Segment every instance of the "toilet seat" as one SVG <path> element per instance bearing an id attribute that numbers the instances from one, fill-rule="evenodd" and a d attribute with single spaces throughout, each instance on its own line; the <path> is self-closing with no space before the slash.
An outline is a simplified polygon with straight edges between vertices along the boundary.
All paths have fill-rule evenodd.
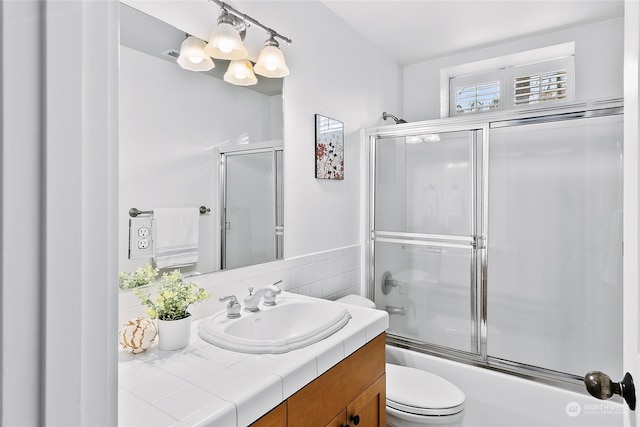
<path id="1" fill-rule="evenodd" d="M 417 369 L 408 367 L 386 363 L 387 379 L 387 394 L 386 403 L 387 407 L 403 413 L 419 416 L 451 416 L 459 413 L 464 410 L 465 395 L 458 387 L 437 375 Z"/>

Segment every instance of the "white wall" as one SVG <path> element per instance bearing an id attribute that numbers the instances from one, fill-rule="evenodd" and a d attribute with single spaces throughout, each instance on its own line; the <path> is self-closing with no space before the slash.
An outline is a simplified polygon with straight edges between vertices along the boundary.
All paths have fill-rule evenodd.
<path id="1" fill-rule="evenodd" d="M 2 100 L 1 116 L 2 198 L 1 286 L 2 362 L 0 424 L 8 426 L 62 426 L 115 425 L 117 404 L 117 359 L 116 355 L 117 269 L 117 55 L 118 32 L 117 3 L 110 1 L 84 2 L 72 1 L 18 2 L 0 2 L 2 65 L 0 73 Z"/>
<path id="2" fill-rule="evenodd" d="M 199 261 L 194 268 L 195 272 L 210 272 L 216 267 L 219 250 L 216 240 L 218 217 L 218 157 L 217 146 L 242 143 L 253 143 L 282 138 L 282 101 L 280 96 L 269 96 L 231 84 L 204 74 L 184 70 L 176 64 L 121 46 L 120 51 L 120 103 L 119 222 L 119 271 L 130 271 L 150 261 L 150 258 L 127 260 L 129 209 L 134 207 L 143 210 L 171 207 L 207 206 L 213 210 L 200 218 Z"/>
<path id="3" fill-rule="evenodd" d="M 404 118 L 409 121 L 427 120 L 441 117 L 441 70 L 450 67 L 499 57 L 568 42 L 575 42 L 576 101 L 580 101 L 623 96 L 623 44 L 624 20 L 621 18 L 516 41 L 408 66 L 404 67 Z"/>
<path id="4" fill-rule="evenodd" d="M 383 111 L 398 111 L 400 96 L 398 91 L 399 73 L 398 66 L 364 41 L 358 34 L 318 2 L 284 2 L 247 2 L 247 13 L 273 25 L 280 32 L 293 39 L 292 46 L 281 45 L 292 74 L 285 79 L 285 148 L 284 165 L 285 187 L 285 257 L 292 257 L 357 244 L 360 239 L 360 186 L 361 182 L 360 157 L 365 154 L 360 145 L 359 128 L 383 124 L 381 116 Z M 343 181 L 315 180 L 314 115 L 317 113 L 342 121 L 345 127 L 345 177 Z"/>

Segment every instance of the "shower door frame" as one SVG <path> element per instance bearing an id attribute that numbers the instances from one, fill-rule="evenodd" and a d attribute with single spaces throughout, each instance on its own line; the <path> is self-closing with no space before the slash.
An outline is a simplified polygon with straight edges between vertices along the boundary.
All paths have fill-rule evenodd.
<path id="1" fill-rule="evenodd" d="M 494 113 L 477 114 L 461 117 L 448 118 L 367 129 L 364 134 L 368 153 L 368 204 L 369 213 L 365 222 L 368 243 L 365 247 L 368 266 L 365 270 L 367 296 L 374 301 L 375 294 L 375 242 L 379 240 L 375 230 L 375 200 L 376 140 L 382 138 L 401 138 L 418 134 L 441 133 L 458 130 L 482 130 L 480 186 L 481 190 L 474 202 L 480 208 L 475 212 L 480 217 L 474 220 L 474 224 L 481 224 L 473 237 L 473 244 L 477 258 L 476 279 L 479 286 L 474 287 L 479 293 L 474 295 L 479 309 L 472 318 L 478 345 L 476 353 L 472 353 L 428 343 L 387 332 L 387 343 L 399 347 L 509 374 L 576 392 L 585 393 L 583 378 L 578 376 L 516 362 L 492 358 L 487 355 L 488 342 L 487 307 L 487 282 L 488 260 L 487 243 L 489 239 L 488 221 L 489 209 L 488 205 L 489 149 L 490 129 L 494 128 L 604 116 L 624 115 L 622 98 L 584 103 L 573 103 L 558 107 L 532 108 Z M 470 285 L 474 288 L 473 281 Z"/>
<path id="2" fill-rule="evenodd" d="M 395 134 L 400 126 L 394 127 L 384 134 L 379 132 L 369 137 L 370 167 L 369 219 L 370 223 L 369 238 L 369 276 L 367 296 L 374 301 L 375 297 L 375 277 L 374 266 L 375 242 L 384 242 L 443 248 L 449 247 L 453 248 L 468 249 L 472 250 L 470 273 L 471 350 L 477 353 L 481 352 L 483 347 L 482 343 L 486 341 L 486 324 L 483 326 L 483 308 L 478 299 L 478 293 L 482 293 L 481 266 L 483 261 L 484 241 L 483 237 L 485 228 L 482 221 L 484 210 L 482 195 L 484 191 L 483 173 L 478 173 L 478 169 L 484 170 L 485 166 L 481 161 L 478 165 L 478 151 L 484 155 L 489 127 L 487 122 L 475 121 L 463 124 L 451 123 L 432 125 L 427 122 L 420 127 L 411 126 L 410 132 L 418 132 L 426 134 L 439 134 L 468 131 L 470 139 L 469 144 L 470 148 L 469 159 L 471 164 L 470 203 L 471 226 L 469 236 L 400 232 L 375 231 L 375 140 L 381 137 L 394 138 L 408 136 L 407 131 Z M 477 357 L 476 353 L 470 353 L 433 344 L 429 344 L 430 351 L 452 358 L 467 359 Z M 403 337 L 398 341 L 409 342 L 414 346 L 420 347 L 422 343 L 417 340 Z M 393 335 L 388 336 L 388 342 L 395 342 L 399 340 Z M 482 140 L 477 140 L 478 130 L 482 135 Z"/>
<path id="3" fill-rule="evenodd" d="M 283 203 L 283 163 L 284 150 L 282 146 L 272 146 L 264 148 L 234 149 L 219 152 L 219 187 L 220 223 L 220 250 L 219 261 L 221 270 L 227 270 L 227 230 L 227 158 L 255 154 L 272 153 L 272 165 L 274 174 L 273 178 L 274 222 L 274 240 L 273 245 L 274 259 L 262 262 L 261 263 L 271 262 L 280 260 L 284 258 L 283 242 L 284 236 L 283 211 L 282 207 Z M 231 268 L 241 268 L 250 266 L 255 264 L 247 264 Z"/>

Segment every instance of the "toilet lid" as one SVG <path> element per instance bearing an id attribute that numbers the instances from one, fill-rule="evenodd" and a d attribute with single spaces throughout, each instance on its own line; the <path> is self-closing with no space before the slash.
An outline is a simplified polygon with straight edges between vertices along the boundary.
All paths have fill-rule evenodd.
<path id="1" fill-rule="evenodd" d="M 421 415 L 432 415 L 445 416 L 461 412 L 464 408 L 465 395 L 459 388 L 446 380 L 434 374 L 422 370 L 386 363 L 386 376 L 387 384 L 386 388 L 387 406 L 405 412 Z"/>

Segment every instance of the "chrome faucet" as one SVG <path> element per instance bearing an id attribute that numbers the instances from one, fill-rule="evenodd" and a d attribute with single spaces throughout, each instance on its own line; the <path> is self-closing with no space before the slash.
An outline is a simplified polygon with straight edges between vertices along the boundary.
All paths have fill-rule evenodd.
<path id="1" fill-rule="evenodd" d="M 227 318 L 238 318 L 242 315 L 240 315 L 241 306 L 237 299 L 235 295 L 231 295 L 227 296 L 218 298 L 220 302 L 224 302 L 230 300 L 226 307 L 227 309 Z"/>
<path id="2" fill-rule="evenodd" d="M 396 307 L 387 305 L 386 307 L 385 305 L 385 311 L 386 311 L 391 315 L 400 315 L 404 316 L 406 315 L 405 308 L 403 307 Z"/>
<path id="3" fill-rule="evenodd" d="M 278 291 L 275 291 L 271 289 L 267 289 L 264 294 L 263 298 L 265 307 L 266 306 L 275 306 L 276 304 L 275 300 L 277 295 L 281 293 L 281 289 L 276 286 L 277 285 L 283 282 L 280 280 L 270 285 Z"/>
<path id="4" fill-rule="evenodd" d="M 269 306 L 276 305 L 275 301 L 276 295 L 280 294 L 281 290 L 276 285 L 282 282 L 282 280 L 280 280 L 271 285 L 269 285 L 256 291 L 255 293 L 251 294 L 244 299 L 245 306 L 244 310 L 250 312 L 254 312 L 259 311 L 258 305 L 262 297 L 264 297 L 264 304 Z M 250 292 L 252 292 L 252 288 L 250 288 Z"/>

